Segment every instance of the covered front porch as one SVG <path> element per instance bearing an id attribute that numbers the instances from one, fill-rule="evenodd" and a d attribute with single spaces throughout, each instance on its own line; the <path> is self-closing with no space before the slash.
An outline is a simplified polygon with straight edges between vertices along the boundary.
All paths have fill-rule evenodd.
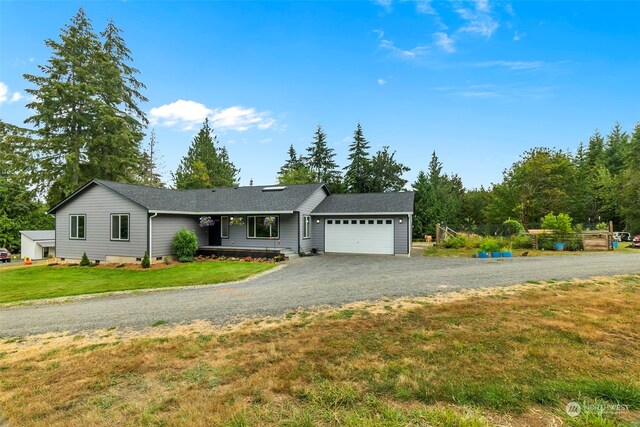
<path id="1" fill-rule="evenodd" d="M 197 217 L 200 224 L 199 250 L 197 254 L 208 255 L 242 257 L 263 257 L 272 258 L 278 255 L 282 255 L 288 257 L 297 256 L 299 248 L 298 233 L 298 215 L 291 213 L 269 213 L 243 214 L 231 213 L 220 215 L 209 215 Z"/>

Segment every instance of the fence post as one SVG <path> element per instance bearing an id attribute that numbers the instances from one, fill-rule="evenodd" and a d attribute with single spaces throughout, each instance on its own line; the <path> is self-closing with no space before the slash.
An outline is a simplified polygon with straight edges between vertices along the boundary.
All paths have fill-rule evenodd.
<path id="1" fill-rule="evenodd" d="M 609 221 L 609 226 L 607 239 L 608 243 L 608 250 L 612 251 L 614 250 L 613 245 L 613 222 L 611 221 Z"/>
<path id="2" fill-rule="evenodd" d="M 436 234 L 435 239 L 436 243 L 440 243 L 440 223 L 436 224 Z"/>

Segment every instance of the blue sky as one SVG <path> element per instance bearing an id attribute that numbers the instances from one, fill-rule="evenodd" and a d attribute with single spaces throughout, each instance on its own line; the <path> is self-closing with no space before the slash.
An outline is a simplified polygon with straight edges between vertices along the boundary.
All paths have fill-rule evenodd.
<path id="1" fill-rule="evenodd" d="M 358 121 L 375 151 L 388 144 L 412 171 L 404 176 L 412 183 L 419 170 L 425 170 L 434 149 L 448 172 L 458 173 L 469 188 L 500 181 L 503 168 L 508 168 L 522 152 L 534 146 L 547 146 L 573 150 L 597 128 L 606 134 L 617 119 L 629 131 L 640 117 L 640 2 L 499 1 L 459 1 L 231 2 L 194 1 L 46 2 L 0 0 L 0 118 L 19 125 L 27 116 L 24 73 L 37 73 L 37 64 L 44 64 L 51 55 L 43 40 L 58 37 L 59 31 L 82 5 L 99 32 L 110 17 L 122 28 L 150 101 L 143 106 L 158 137 L 167 180 L 205 117 L 211 118 L 220 142 L 228 147 L 232 161 L 241 169 L 241 183 L 272 184 L 291 143 L 301 153 L 310 143 L 317 123 L 322 125 L 342 167 L 346 164 L 347 149 Z"/>

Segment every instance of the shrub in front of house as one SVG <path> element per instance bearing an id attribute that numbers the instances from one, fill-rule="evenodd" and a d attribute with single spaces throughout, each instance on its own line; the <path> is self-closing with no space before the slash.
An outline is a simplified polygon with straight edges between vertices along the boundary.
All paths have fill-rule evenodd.
<path id="1" fill-rule="evenodd" d="M 192 262 L 198 248 L 198 242 L 196 234 L 194 232 L 183 227 L 183 228 L 176 233 L 172 243 L 172 248 L 177 257 L 180 262 Z"/>
<path id="2" fill-rule="evenodd" d="M 147 250 L 146 252 L 145 250 L 144 257 L 142 258 L 141 265 L 142 267 L 146 269 L 146 268 L 150 268 L 150 261 Z"/>
<path id="3" fill-rule="evenodd" d="M 82 266 L 89 266 L 90 264 L 90 262 L 86 253 L 85 251 L 83 254 L 79 265 Z"/>

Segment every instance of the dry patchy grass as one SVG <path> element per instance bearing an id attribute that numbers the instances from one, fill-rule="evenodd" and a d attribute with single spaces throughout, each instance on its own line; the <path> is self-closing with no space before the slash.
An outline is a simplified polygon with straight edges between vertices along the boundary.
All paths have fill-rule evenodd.
<path id="1" fill-rule="evenodd" d="M 204 323 L 134 332 L 112 330 L 92 332 L 86 336 L 41 336 L 9 339 L 0 344 L 0 406 L 11 425 L 29 426 L 142 425 L 237 426 L 260 425 L 308 426 L 314 425 L 391 426 L 424 425 L 476 426 L 495 425 L 618 425 L 640 420 L 640 275 L 526 286 L 417 299 L 355 304 L 338 309 L 293 312 L 281 319 L 264 319 L 221 330 Z M 599 413 L 597 409 L 587 410 L 574 420 L 563 413 L 564 404 L 573 400 L 596 406 L 619 404 L 629 409 L 618 413 Z"/>

